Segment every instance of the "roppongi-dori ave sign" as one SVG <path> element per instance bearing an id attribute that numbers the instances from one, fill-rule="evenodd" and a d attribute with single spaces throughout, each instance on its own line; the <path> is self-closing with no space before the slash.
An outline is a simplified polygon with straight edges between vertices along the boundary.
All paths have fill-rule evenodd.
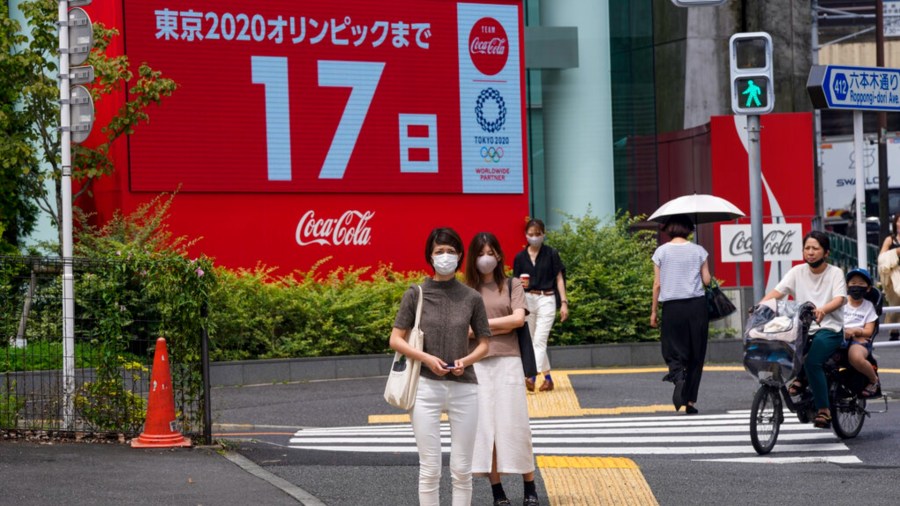
<path id="1" fill-rule="evenodd" d="M 812 66 L 807 85 L 814 107 L 818 108 L 859 110 L 900 111 L 900 69 L 873 67 L 854 67 L 830 65 L 826 66 Z"/>
<path id="2" fill-rule="evenodd" d="M 130 190 L 134 191 L 231 192 L 521 194 L 524 190 L 525 143 L 523 113 L 521 2 L 508 0 L 477 3 L 419 0 L 330 2 L 282 0 L 264 2 L 220 1 L 124 0 L 125 44 L 132 61 L 148 61 L 179 84 L 178 90 L 129 143 Z"/>

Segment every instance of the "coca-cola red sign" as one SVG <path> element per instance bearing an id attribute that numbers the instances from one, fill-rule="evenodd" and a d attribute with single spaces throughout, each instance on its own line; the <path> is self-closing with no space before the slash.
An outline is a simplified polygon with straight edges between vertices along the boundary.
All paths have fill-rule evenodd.
<path id="1" fill-rule="evenodd" d="M 345 212 L 338 218 L 316 218 L 314 210 L 309 210 L 301 217 L 296 228 L 295 236 L 297 244 L 304 246 L 312 244 L 336 246 L 364 246 L 369 244 L 371 237 L 371 227 L 367 226 L 368 221 L 376 214 L 371 211 L 362 212 L 355 210 L 349 210 Z"/>
<path id="2" fill-rule="evenodd" d="M 477 21 L 470 32 L 469 39 L 469 53 L 473 63 L 478 70 L 486 75 L 494 75 L 500 72 L 506 65 L 509 53 L 509 46 L 507 34 L 503 27 L 495 18 L 485 17 Z"/>

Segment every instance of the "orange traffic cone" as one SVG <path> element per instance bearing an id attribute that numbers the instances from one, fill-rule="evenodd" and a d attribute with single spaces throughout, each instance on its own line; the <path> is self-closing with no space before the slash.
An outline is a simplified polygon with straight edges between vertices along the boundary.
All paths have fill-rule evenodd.
<path id="1" fill-rule="evenodd" d="M 191 441 L 175 430 L 176 421 L 174 401 L 174 396 L 171 386 L 171 377 L 166 342 L 161 336 L 157 341 L 151 378 L 147 414 L 143 433 L 137 438 L 132 440 L 131 446 L 135 448 L 186 447 L 191 447 Z"/>

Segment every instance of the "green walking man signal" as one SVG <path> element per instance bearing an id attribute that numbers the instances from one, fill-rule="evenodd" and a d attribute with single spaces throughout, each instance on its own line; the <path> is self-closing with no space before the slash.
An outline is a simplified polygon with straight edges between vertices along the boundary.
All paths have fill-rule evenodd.
<path id="1" fill-rule="evenodd" d="M 771 37 L 766 32 L 734 33 L 729 42 L 731 81 L 731 95 L 732 109 L 735 114 L 750 115 L 764 114 L 772 111 L 774 106 L 774 92 L 772 84 L 772 73 L 773 69 Z"/>
<path id="2" fill-rule="evenodd" d="M 742 92 L 743 95 L 748 95 L 745 107 L 753 107 L 752 103 L 755 102 L 755 107 L 762 107 L 759 99 L 760 89 L 753 81 L 752 79 L 749 79 L 746 84 L 745 91 Z"/>

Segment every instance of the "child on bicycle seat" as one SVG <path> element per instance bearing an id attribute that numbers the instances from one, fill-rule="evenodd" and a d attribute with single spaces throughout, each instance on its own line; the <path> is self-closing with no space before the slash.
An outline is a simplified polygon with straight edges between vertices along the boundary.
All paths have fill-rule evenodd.
<path id="1" fill-rule="evenodd" d="M 867 399 L 876 395 L 879 388 L 879 379 L 871 363 L 867 360 L 872 351 L 872 339 L 878 317 L 874 305 L 864 297 L 871 289 L 873 282 L 869 273 L 866 269 L 858 268 L 848 272 L 846 276 L 847 290 L 849 297 L 848 303 L 843 307 L 844 329 L 844 336 L 848 346 L 848 360 L 853 367 L 868 378 L 869 383 L 859 395 Z"/>

